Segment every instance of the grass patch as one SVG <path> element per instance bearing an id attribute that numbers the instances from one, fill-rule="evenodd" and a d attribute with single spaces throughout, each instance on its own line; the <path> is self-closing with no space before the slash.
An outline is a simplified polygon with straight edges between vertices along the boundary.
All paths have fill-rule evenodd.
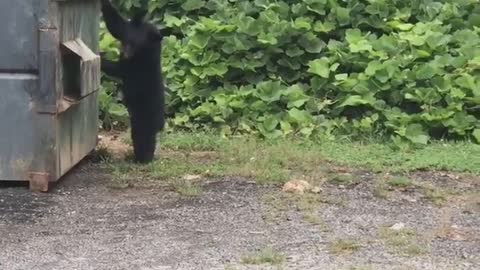
<path id="1" fill-rule="evenodd" d="M 394 178 L 387 180 L 387 184 L 392 187 L 401 188 L 405 188 L 414 187 L 414 183 L 411 179 L 404 177 L 394 177 Z"/>
<path id="2" fill-rule="evenodd" d="M 125 189 L 131 187 L 132 187 L 131 180 L 125 177 L 114 177 L 108 186 L 113 189 Z"/>
<path id="3" fill-rule="evenodd" d="M 358 178 L 350 174 L 339 174 L 335 175 L 328 180 L 328 182 L 339 185 L 350 186 L 358 184 L 359 182 Z"/>
<path id="4" fill-rule="evenodd" d="M 377 179 L 374 184 L 373 191 L 374 198 L 375 197 L 381 199 L 388 199 L 390 193 L 389 192 L 389 188 L 385 180 L 383 179 Z"/>
<path id="5" fill-rule="evenodd" d="M 446 144 L 434 143 L 417 150 L 398 150 L 382 143 L 373 141 L 363 142 L 343 140 L 331 141 L 320 141 L 292 139 L 264 140 L 247 136 L 226 138 L 209 133 L 176 133 L 161 134 L 160 140 L 159 159 L 141 171 L 143 178 L 162 180 L 169 180 L 181 177 L 187 174 L 197 174 L 208 177 L 239 176 L 255 179 L 258 183 L 281 183 L 299 176 L 314 182 L 320 177 L 325 177 L 324 173 L 332 164 L 341 166 L 358 167 L 374 171 L 397 172 L 406 172 L 419 169 L 442 169 L 459 172 L 467 172 L 480 175 L 480 146 L 466 143 L 456 143 Z M 358 179 L 354 176 L 347 174 L 339 174 L 330 178 L 329 182 L 341 185 L 352 185 L 358 183 Z M 392 186 L 404 186 L 410 183 L 404 179 L 396 179 L 388 184 Z M 138 170 L 132 169 L 123 173 L 130 174 L 133 179 L 138 178 Z"/>
<path id="6" fill-rule="evenodd" d="M 318 194 L 304 193 L 306 194 L 298 195 L 292 195 L 290 196 L 290 200 L 293 204 L 294 203 L 298 210 L 306 212 L 311 212 L 315 210 L 323 201 L 321 197 L 322 196 Z"/>
<path id="7" fill-rule="evenodd" d="M 111 161 L 113 157 L 112 153 L 110 151 L 107 147 L 103 146 L 98 146 L 95 150 L 91 152 L 91 153 L 88 157 L 92 162 L 97 163 L 107 163 Z"/>
<path id="8" fill-rule="evenodd" d="M 445 191 L 438 188 L 431 187 L 429 188 L 424 188 L 424 190 L 423 192 L 426 199 L 430 201 L 437 206 L 442 206 L 447 202 L 449 194 Z"/>
<path id="9" fill-rule="evenodd" d="M 469 142 L 434 142 L 418 149 L 411 149 L 399 150 L 394 148 L 391 144 L 373 140 L 361 142 L 345 140 L 343 141 L 329 141 L 321 143 L 322 150 L 319 150 L 326 159 L 350 166 L 358 166 L 378 172 L 382 171 L 405 172 L 416 170 L 429 169 L 442 170 L 460 172 L 467 172 L 480 175 L 480 146 Z"/>
<path id="10" fill-rule="evenodd" d="M 270 248 L 266 248 L 266 249 L 259 250 L 258 252 L 245 256 L 241 259 L 242 264 L 252 265 L 269 264 L 274 265 L 278 265 L 283 263 L 285 259 L 285 256 L 279 252 L 275 250 Z"/>
<path id="11" fill-rule="evenodd" d="M 109 163 L 108 166 L 111 172 L 111 180 L 109 186 L 115 189 L 124 189 L 133 186 L 133 180 L 132 176 L 142 169 L 138 166 L 130 163 L 124 162 L 116 162 L 114 163 Z M 139 176 L 141 177 L 141 173 Z M 136 178 L 139 180 L 142 180 L 140 179 Z"/>
<path id="12" fill-rule="evenodd" d="M 351 239 L 337 239 L 329 244 L 329 249 L 330 253 L 337 255 L 342 254 L 350 254 L 360 249 L 361 245 L 355 240 Z"/>
<path id="13" fill-rule="evenodd" d="M 410 256 L 418 256 L 423 255 L 427 253 L 427 244 L 421 238 L 414 230 L 403 228 L 405 229 L 394 230 L 387 227 L 381 227 L 379 230 L 379 237 L 383 240 L 384 244 L 396 252 L 399 252 L 405 255 Z"/>
<path id="14" fill-rule="evenodd" d="M 161 135 L 159 140 L 162 147 L 166 149 L 175 150 L 185 151 L 189 152 L 202 151 L 218 151 L 225 147 L 231 140 L 212 134 L 200 132 L 198 133 L 179 133 L 168 133 L 164 135 Z"/>
<path id="15" fill-rule="evenodd" d="M 446 187 L 439 187 L 435 186 L 431 183 L 419 183 L 418 186 L 425 199 L 435 205 L 439 207 L 443 206 L 452 196 L 459 195 L 463 194 L 463 192 L 456 191 L 453 189 Z"/>
<path id="16" fill-rule="evenodd" d="M 323 232 L 325 232 L 329 231 L 329 228 L 325 222 L 316 214 L 311 212 L 308 212 L 303 215 L 303 220 L 308 223 L 314 226 L 318 229 Z"/>
<path id="17" fill-rule="evenodd" d="M 303 217 L 304 220 L 309 223 L 313 225 L 324 225 L 324 224 L 320 217 L 317 215 L 313 213 L 306 213 Z"/>
<path id="18" fill-rule="evenodd" d="M 131 137 L 130 136 L 123 135 L 125 136 L 121 136 L 120 138 L 121 142 L 127 145 L 132 146 L 133 144 Z M 128 135 L 130 134 L 130 130 L 128 134 L 127 132 Z"/>
<path id="19" fill-rule="evenodd" d="M 183 196 L 192 197 L 198 196 L 201 195 L 202 191 L 203 191 L 201 187 L 202 186 L 196 185 L 194 184 L 189 181 L 185 180 L 176 180 L 178 181 L 174 181 L 173 186 L 176 192 Z"/>
<path id="20" fill-rule="evenodd" d="M 330 203 L 330 201 L 325 199 L 321 194 L 314 194 L 310 193 L 300 194 L 269 193 L 263 196 L 262 199 L 269 206 L 263 217 L 266 222 L 275 222 L 289 210 L 292 206 L 302 213 L 303 222 L 304 221 L 316 227 L 322 231 L 328 231 L 328 227 L 318 214 L 317 211 L 320 205 L 327 202 Z"/>

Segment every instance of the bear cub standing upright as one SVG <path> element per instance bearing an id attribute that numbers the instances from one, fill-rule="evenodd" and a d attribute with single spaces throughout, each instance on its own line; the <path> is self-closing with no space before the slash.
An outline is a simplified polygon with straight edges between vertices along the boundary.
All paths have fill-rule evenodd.
<path id="1" fill-rule="evenodd" d="M 141 12 L 128 21 L 121 17 L 112 5 L 109 0 L 102 0 L 102 13 L 108 30 L 112 36 L 121 42 L 122 49 L 119 61 L 115 62 L 107 60 L 102 57 L 102 69 L 107 75 L 121 79 L 123 83 L 122 93 L 124 102 L 130 115 L 131 135 L 133 143 L 135 162 L 146 163 L 153 161 L 156 144 L 156 136 L 164 127 L 164 88 L 161 70 L 161 42 L 163 37 L 159 30 L 151 24 L 144 21 L 146 12 Z"/>

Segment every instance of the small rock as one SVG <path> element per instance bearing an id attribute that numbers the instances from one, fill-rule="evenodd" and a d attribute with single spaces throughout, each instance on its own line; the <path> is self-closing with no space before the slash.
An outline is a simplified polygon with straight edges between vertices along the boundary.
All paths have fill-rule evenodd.
<path id="1" fill-rule="evenodd" d="M 314 186 L 311 190 L 312 193 L 319 193 L 323 190 L 319 187 L 317 185 L 315 188 Z"/>
<path id="2" fill-rule="evenodd" d="M 409 196 L 402 196 L 402 199 L 409 202 L 417 202 L 417 199 Z"/>
<path id="3" fill-rule="evenodd" d="M 191 181 L 197 180 L 201 178 L 201 175 L 185 175 L 183 178 L 184 180 Z"/>
<path id="4" fill-rule="evenodd" d="M 468 233 L 464 230 L 460 229 L 459 226 L 454 224 L 448 229 L 445 232 L 441 237 L 447 239 L 454 241 L 467 241 L 470 237 Z"/>
<path id="5" fill-rule="evenodd" d="M 396 223 L 389 228 L 396 231 L 401 230 L 405 228 L 405 224 L 403 223 Z"/>
<path id="6" fill-rule="evenodd" d="M 331 170 L 338 173 L 346 173 L 350 170 L 348 168 L 344 167 L 336 167 Z"/>
<path id="7" fill-rule="evenodd" d="M 288 192 L 302 194 L 306 191 L 310 190 L 311 189 L 311 185 L 307 182 L 303 180 L 291 180 L 284 184 L 283 188 L 282 189 L 283 192 Z"/>

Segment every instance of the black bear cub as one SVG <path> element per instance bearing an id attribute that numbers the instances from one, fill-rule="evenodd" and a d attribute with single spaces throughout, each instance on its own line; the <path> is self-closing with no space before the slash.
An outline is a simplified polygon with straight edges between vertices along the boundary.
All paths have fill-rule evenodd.
<path id="1" fill-rule="evenodd" d="M 153 161 L 156 144 L 156 135 L 164 128 L 164 87 L 161 72 L 161 47 L 162 35 L 159 30 L 151 24 L 144 21 L 145 12 L 140 12 L 128 21 L 121 17 L 112 5 L 109 0 L 102 0 L 102 12 L 106 26 L 111 35 L 122 43 L 122 48 L 119 62 L 108 61 L 102 57 L 102 70 L 108 75 L 121 79 L 123 84 L 122 93 L 124 102 L 130 115 L 131 135 L 133 143 L 135 162 L 146 163 Z"/>

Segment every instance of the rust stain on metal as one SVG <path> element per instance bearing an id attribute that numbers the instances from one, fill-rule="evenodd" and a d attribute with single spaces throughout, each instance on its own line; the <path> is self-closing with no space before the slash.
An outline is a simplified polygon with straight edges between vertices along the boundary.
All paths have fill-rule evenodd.
<path id="1" fill-rule="evenodd" d="M 31 172 L 30 175 L 30 190 L 36 192 L 48 192 L 48 190 L 50 179 L 50 174 L 45 172 Z"/>

